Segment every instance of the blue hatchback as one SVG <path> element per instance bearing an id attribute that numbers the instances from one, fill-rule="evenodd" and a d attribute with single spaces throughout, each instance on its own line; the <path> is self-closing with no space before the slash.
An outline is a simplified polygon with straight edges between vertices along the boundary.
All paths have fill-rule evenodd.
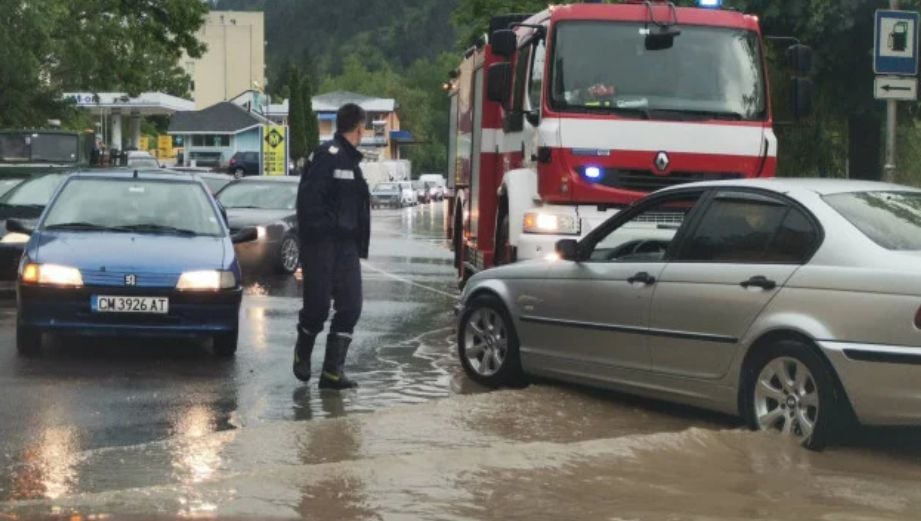
<path id="1" fill-rule="evenodd" d="M 20 354 L 39 351 L 43 333 L 69 333 L 99 335 L 174 336 L 212 337 L 216 354 L 232 357 L 237 347 L 239 309 L 241 302 L 240 270 L 232 243 L 256 239 L 256 229 L 243 230 L 231 237 L 219 207 L 200 180 L 179 175 L 120 172 L 75 173 L 64 182 L 46 208 L 33 231 L 18 221 L 7 221 L 8 230 L 31 234 L 19 267 L 17 345 Z"/>

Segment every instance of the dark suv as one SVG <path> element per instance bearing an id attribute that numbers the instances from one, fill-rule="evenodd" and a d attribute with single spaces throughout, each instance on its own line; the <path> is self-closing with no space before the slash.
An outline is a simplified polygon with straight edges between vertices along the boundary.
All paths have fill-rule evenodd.
<path id="1" fill-rule="evenodd" d="M 232 157 L 228 164 L 227 173 L 237 178 L 248 176 L 260 175 L 260 160 L 258 152 L 236 152 Z"/>

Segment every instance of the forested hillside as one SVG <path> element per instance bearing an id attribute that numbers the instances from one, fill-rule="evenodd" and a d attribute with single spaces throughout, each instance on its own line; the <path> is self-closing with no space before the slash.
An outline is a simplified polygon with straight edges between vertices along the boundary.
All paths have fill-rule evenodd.
<path id="1" fill-rule="evenodd" d="M 413 161 L 415 174 L 425 171 L 444 171 L 446 166 L 447 118 L 447 98 L 439 86 L 457 61 L 448 54 L 455 47 L 456 39 L 451 19 L 459 0 L 338 0 L 334 2 L 314 0 L 217 0 L 211 4 L 215 10 L 262 10 L 266 15 L 268 92 L 278 97 L 287 97 L 289 80 L 293 70 L 304 77 L 317 93 L 337 89 L 343 89 L 374 96 L 394 97 L 400 103 L 403 127 L 411 131 L 420 143 L 404 148 L 404 153 Z"/>

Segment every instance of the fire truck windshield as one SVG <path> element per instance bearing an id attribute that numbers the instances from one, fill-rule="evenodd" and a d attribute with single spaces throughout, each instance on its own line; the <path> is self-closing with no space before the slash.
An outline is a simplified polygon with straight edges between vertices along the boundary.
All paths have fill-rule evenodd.
<path id="1" fill-rule="evenodd" d="M 748 30 L 702 26 L 683 26 L 672 47 L 664 50 L 647 50 L 645 44 L 646 28 L 644 24 L 612 22 L 580 21 L 559 23 L 556 30 L 549 104 L 556 111 L 613 113 L 621 117 L 641 119 L 703 119 L 764 120 L 767 114 L 761 53 L 757 33 Z"/>
<path id="2" fill-rule="evenodd" d="M 78 161 L 79 155 L 79 137 L 75 134 L 50 132 L 46 133 L 38 132 L 5 132 L 0 134 L 0 162 L 33 163 L 73 163 Z"/>

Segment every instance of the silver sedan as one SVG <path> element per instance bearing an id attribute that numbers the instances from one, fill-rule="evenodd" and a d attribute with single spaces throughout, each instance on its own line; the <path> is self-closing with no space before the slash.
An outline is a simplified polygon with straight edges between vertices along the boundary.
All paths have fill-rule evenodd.
<path id="1" fill-rule="evenodd" d="M 921 425 L 921 190 L 898 185 L 842 180 L 771 179 L 683 185 L 655 193 L 613 216 L 580 241 L 560 241 L 555 258 L 506 266 L 477 274 L 466 284 L 459 308 L 458 349 L 463 368 L 472 379 L 493 386 L 516 384 L 533 375 L 607 388 L 739 415 L 757 429 L 778 431 L 811 448 L 821 448 L 833 433 L 855 418 L 865 425 Z"/>

